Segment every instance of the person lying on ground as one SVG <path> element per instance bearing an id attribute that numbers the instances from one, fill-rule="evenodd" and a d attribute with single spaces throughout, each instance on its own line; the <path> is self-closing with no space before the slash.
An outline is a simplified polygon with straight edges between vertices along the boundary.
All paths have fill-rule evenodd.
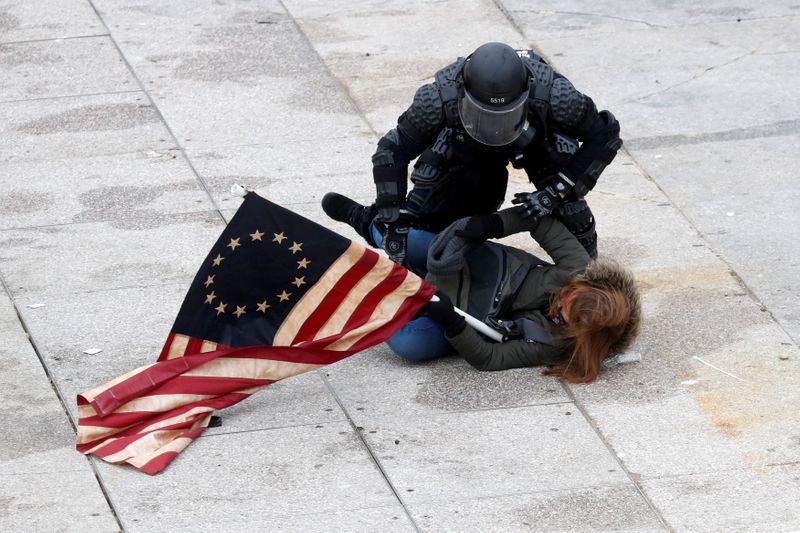
<path id="1" fill-rule="evenodd" d="M 428 256 L 428 280 L 439 288 L 440 301 L 427 304 L 425 315 L 411 321 L 386 342 L 395 353 L 407 360 L 424 361 L 456 353 L 478 370 L 501 370 L 520 367 L 549 366 L 545 374 L 557 376 L 574 383 L 594 381 L 604 360 L 625 351 L 633 343 L 640 329 L 641 313 L 640 297 L 632 273 L 608 258 L 591 259 L 584 246 L 556 217 L 546 216 L 535 222 L 523 215 L 520 208 L 511 208 L 493 214 L 470 217 L 457 221 L 433 239 Z M 522 250 L 485 240 L 513 234 L 527 230 L 554 262 L 548 263 Z M 503 332 L 509 339 L 500 343 L 488 340 L 471 327 L 453 309 L 454 305 Z"/>

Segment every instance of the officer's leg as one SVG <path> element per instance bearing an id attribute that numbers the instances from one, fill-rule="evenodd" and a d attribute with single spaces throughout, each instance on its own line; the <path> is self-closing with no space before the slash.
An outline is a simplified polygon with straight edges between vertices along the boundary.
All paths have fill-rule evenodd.
<path id="1" fill-rule="evenodd" d="M 324 211 L 330 217 L 335 220 L 346 223 L 350 226 L 372 246 L 376 246 L 371 234 L 370 228 L 377 213 L 377 208 L 373 205 L 366 206 L 358 203 L 351 199 L 343 195 L 333 192 L 329 192 L 323 198 L 321 203 Z"/>
<path id="2" fill-rule="evenodd" d="M 427 255 L 429 246 L 437 234 L 417 229 L 411 228 L 408 234 L 406 258 L 403 266 L 411 270 L 423 278 L 427 272 Z M 383 242 L 383 232 L 381 227 L 377 223 L 373 223 L 371 227 L 371 237 L 377 247 L 381 247 Z"/>
<path id="3" fill-rule="evenodd" d="M 558 208 L 554 214 L 579 241 L 584 247 L 592 259 L 597 257 L 597 237 L 595 220 L 591 211 L 585 199 L 564 203 Z"/>

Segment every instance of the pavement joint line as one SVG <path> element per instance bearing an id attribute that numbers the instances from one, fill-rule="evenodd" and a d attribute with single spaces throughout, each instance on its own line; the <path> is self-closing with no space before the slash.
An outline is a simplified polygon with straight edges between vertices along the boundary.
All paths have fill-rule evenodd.
<path id="1" fill-rule="evenodd" d="M 730 25 L 737 25 L 741 26 L 742 23 L 763 21 L 768 20 L 791 20 L 800 17 L 800 15 L 789 14 L 781 15 L 748 18 L 744 17 L 722 20 L 691 22 L 683 24 L 675 24 L 652 28 L 635 28 L 620 30 L 592 31 L 584 32 L 574 31 L 567 34 L 560 35 L 539 39 L 539 42 L 561 41 L 565 39 L 584 39 L 608 35 L 616 35 L 624 32 L 626 35 L 639 33 L 650 32 L 654 29 L 667 31 L 674 30 L 681 30 L 685 28 L 695 28 L 704 26 L 708 27 Z M 514 13 L 530 13 L 539 11 L 527 9 L 514 9 L 512 10 L 506 10 L 512 17 Z"/>
<path id="2" fill-rule="evenodd" d="M 645 20 L 637 19 L 633 19 L 622 17 L 601 13 L 577 12 L 570 11 L 529 9 L 527 10 L 513 10 L 510 12 L 519 12 L 541 14 L 547 14 L 572 15 L 583 16 L 593 18 L 609 19 L 635 23 L 644 25 L 651 29 L 663 29 L 668 28 L 668 26 L 652 23 Z"/>
<path id="3" fill-rule="evenodd" d="M 588 413 L 587 409 L 578 400 L 571 388 L 562 379 L 560 382 L 565 392 L 573 401 L 575 406 L 607 449 L 611 455 L 629 479 L 648 506 L 666 530 L 671 532 L 675 530 L 668 524 L 663 515 L 657 508 L 654 503 L 646 493 L 624 464 L 608 441 Z M 494 0 L 494 3 L 512 25 L 522 36 L 527 41 L 527 36 L 525 33 L 505 7 L 501 0 Z M 549 64 L 553 64 L 546 55 L 540 53 L 541 56 L 547 60 Z M 631 158 L 639 169 L 640 167 L 632 157 Z M 670 198 L 670 203 L 674 204 Z M 538 49 L 535 50 L 539 53 Z"/>
<path id="4" fill-rule="evenodd" d="M 381 475 L 399 503 L 417 533 L 423 533 L 413 518 L 406 504 L 398 491 L 392 483 L 378 458 L 368 444 L 362 432 L 352 419 L 338 395 L 326 376 L 319 374 L 328 389 L 329 392 L 340 408 L 345 415 L 352 429 Z"/>
<path id="5" fill-rule="evenodd" d="M 611 103 L 609 107 L 619 106 L 639 102 L 664 93 L 693 82 L 703 77 L 710 72 L 730 65 L 750 56 L 757 55 L 758 47 L 745 53 L 728 60 L 724 62 L 706 67 L 701 71 L 685 79 L 662 88 L 656 91 L 632 98 Z"/>
<path id="6" fill-rule="evenodd" d="M 348 422 L 347 418 L 338 419 L 298 424 L 293 424 L 278 426 L 259 428 L 244 429 L 226 432 L 203 433 L 197 438 L 209 438 L 221 436 L 265 431 L 269 431 L 317 426 L 327 425 L 344 422 Z M 223 415 L 216 415 L 219 416 L 224 419 Z"/>
<path id="7" fill-rule="evenodd" d="M 112 221 L 119 221 L 121 217 L 114 217 L 110 216 L 107 218 L 103 217 L 98 219 L 47 224 L 28 226 L 24 226 L 4 228 L 0 228 L 0 233 L 11 231 L 22 231 L 40 229 L 66 227 L 88 224 L 100 223 Z M 216 214 L 220 210 L 214 210 L 206 209 L 195 211 L 178 211 L 159 215 L 165 217 L 204 214 Z M 229 209 L 225 208 L 223 211 Z M 231 209 L 236 209 L 232 207 Z"/>
<path id="8" fill-rule="evenodd" d="M 333 80 L 335 80 L 349 101 L 355 112 L 369 128 L 373 135 L 379 136 L 376 130 L 363 111 L 358 105 L 351 93 L 347 85 L 338 77 L 333 74 L 324 58 L 323 58 L 294 16 L 287 7 L 283 0 L 277 0 L 280 5 L 306 43 L 319 59 L 324 68 L 326 74 Z"/>
<path id="9" fill-rule="evenodd" d="M 80 468 L 73 468 L 73 469 L 41 471 L 10 473 L 0 473 L 0 481 L 5 477 L 26 476 L 35 476 L 60 474 L 64 474 L 80 472 L 84 470 Z"/>
<path id="10" fill-rule="evenodd" d="M 633 151 L 648 151 L 682 145 L 694 145 L 706 143 L 732 142 L 736 141 L 786 136 L 796 136 L 800 131 L 800 118 L 794 119 L 782 120 L 769 123 L 693 135 L 679 134 L 664 135 L 647 137 L 635 137 L 624 141 L 629 154 Z"/>
<path id="11" fill-rule="evenodd" d="M 567 383 L 562 381 L 562 385 L 567 394 L 573 398 L 576 407 L 594 432 L 601 441 L 615 461 L 623 471 L 652 512 L 665 529 L 670 532 L 676 531 L 667 521 L 663 515 L 641 485 L 641 479 L 637 480 L 618 455 L 609 441 L 601 431 L 598 425 L 589 414 L 587 409 L 579 402 L 571 388 Z"/>
<path id="12" fill-rule="evenodd" d="M 128 285 L 124 286 L 82 290 L 66 291 L 58 293 L 51 293 L 52 299 L 69 296 L 91 294 L 109 292 L 120 291 L 134 289 L 144 289 L 160 287 L 171 287 L 171 286 L 188 288 L 191 283 L 191 279 L 186 282 L 178 282 L 178 281 L 156 284 Z M 15 296 L 11 294 L 14 298 L 30 298 L 37 299 L 45 294 L 33 292 L 19 294 Z"/>
<path id="13" fill-rule="evenodd" d="M 62 37 L 48 38 L 35 39 L 16 41 L 0 42 L 0 46 L 24 44 L 31 43 L 48 42 L 80 39 L 104 37 L 110 37 L 110 33 L 106 33 L 100 34 L 83 35 Z"/>
<path id="14" fill-rule="evenodd" d="M 482 413 L 496 411 L 507 411 L 517 409 L 525 409 L 552 406 L 565 405 L 574 405 L 574 400 L 565 400 L 552 402 L 493 407 L 487 407 L 468 409 L 450 410 L 432 413 L 426 413 L 417 415 L 405 416 L 400 418 L 409 420 L 418 418 L 427 419 L 442 417 L 459 414 Z M 376 416 L 374 420 L 391 420 L 395 421 L 399 418 L 386 415 L 382 416 Z"/>
<path id="15" fill-rule="evenodd" d="M 131 90 L 115 91 L 92 93 L 81 93 L 62 95 L 17 99 L 0 101 L 0 105 L 5 104 L 9 104 L 29 102 L 61 99 L 85 97 L 101 96 L 136 93 L 140 93 L 144 91 L 136 89 Z"/>
<path id="16" fill-rule="evenodd" d="M 318 141 L 311 140 L 306 137 L 295 139 L 288 137 L 283 138 L 279 141 L 270 142 L 217 144 L 209 147 L 195 147 L 197 148 L 188 147 L 184 150 L 189 154 L 196 155 L 203 155 L 204 153 L 213 152 L 220 149 L 237 148 L 244 148 L 268 146 L 281 147 L 288 145 L 296 146 L 298 144 L 307 144 L 315 146 L 319 145 Z M 351 139 L 360 135 L 364 135 L 365 141 L 367 137 L 376 142 L 380 138 L 375 132 L 350 135 L 341 135 L 326 137 L 325 141 L 334 141 L 342 139 Z"/>
<path id="17" fill-rule="evenodd" d="M 394 506 L 380 505 L 375 506 L 361 507 L 338 507 L 334 510 L 326 510 L 307 513 L 290 513 L 288 512 L 272 514 L 271 517 L 276 518 L 312 517 L 329 515 L 333 512 L 345 512 L 360 511 L 388 509 L 394 509 Z"/>
<path id="18" fill-rule="evenodd" d="M 734 279 L 744 290 L 754 303 L 758 305 L 768 315 L 772 321 L 786 336 L 792 342 L 795 347 L 800 349 L 800 339 L 795 339 L 792 335 L 761 300 L 754 291 L 736 271 L 733 265 L 725 257 L 722 252 L 718 251 L 706 234 L 700 230 L 686 212 L 675 203 L 670 196 L 655 179 L 650 173 L 645 170 L 636 157 L 624 146 L 620 150 L 628 155 L 644 178 L 651 182 L 694 231 L 699 239 L 703 241 L 707 247 L 714 255 L 726 268 L 728 272 Z"/>
<path id="19" fill-rule="evenodd" d="M 697 476 L 705 476 L 717 474 L 722 474 L 736 472 L 752 472 L 753 470 L 775 468 L 786 466 L 796 466 L 800 465 L 800 461 L 790 461 L 792 462 L 769 464 L 770 463 L 758 464 L 750 464 L 745 466 L 725 468 L 702 470 L 694 472 L 688 472 L 650 476 L 642 476 L 643 481 L 652 482 L 662 480 L 667 480 L 683 478 L 689 478 Z"/>
<path id="20" fill-rule="evenodd" d="M 168 151 L 178 151 L 179 147 L 171 146 L 170 147 L 158 148 L 154 149 L 148 148 L 127 151 L 117 151 L 99 152 L 91 154 L 84 154 L 64 155 L 55 158 L 51 158 L 46 156 L 38 157 L 21 157 L 0 159 L 0 167 L 12 164 L 20 164 L 39 163 L 57 161 L 67 161 L 77 159 L 81 159 L 88 160 L 126 155 L 145 154 L 151 150 L 155 152 Z"/>
<path id="21" fill-rule="evenodd" d="M 520 496 L 544 494 L 549 494 L 570 493 L 587 490 L 619 487 L 620 488 L 631 488 L 629 483 L 623 482 L 611 482 L 607 483 L 584 485 L 551 489 L 516 491 L 477 496 L 468 496 L 464 497 L 452 496 L 426 499 L 422 505 L 440 502 L 451 502 L 456 501 L 465 502 L 483 500 L 489 500 L 509 497 L 514 496 Z"/>
<path id="22" fill-rule="evenodd" d="M 62 393 L 34 339 L 25 320 L 20 311 L 16 301 L 9 291 L 8 287 L 2 272 L 0 272 L 0 285 L 8 296 L 12 304 L 20 324 L 41 366 L 74 432 L 77 434 L 77 426 L 66 404 L 63 393 Z M 89 456 L 84 456 L 91 469 L 100 490 L 107 503 L 109 510 L 117 523 L 121 532 L 125 531 L 115 507 L 112 502 L 111 496 L 105 485 L 95 464 Z M 80 453 L 76 451 L 73 453 Z"/>
<path id="23" fill-rule="evenodd" d="M 123 52 L 117 41 L 114 37 L 105 21 L 102 17 L 93 0 L 88 0 L 89 4 L 108 33 L 108 37 L 114 46 L 124 64 L 148 100 L 175 144 L 183 159 L 207 195 L 210 201 L 215 208 L 220 219 L 225 223 L 225 219 L 222 214 L 220 206 L 216 202 L 208 186 L 205 181 L 200 175 L 189 158 L 174 132 L 161 111 Z"/>

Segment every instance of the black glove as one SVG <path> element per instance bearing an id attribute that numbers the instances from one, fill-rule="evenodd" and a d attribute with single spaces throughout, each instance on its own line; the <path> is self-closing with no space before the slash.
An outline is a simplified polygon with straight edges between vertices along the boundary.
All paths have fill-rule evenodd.
<path id="1" fill-rule="evenodd" d="M 491 214 L 489 215 L 476 215 L 468 219 L 464 228 L 460 230 L 455 231 L 455 236 L 460 237 L 469 242 L 481 242 L 491 238 L 498 238 L 503 236 L 503 225 L 502 220 L 498 214 Z"/>
<path id="2" fill-rule="evenodd" d="M 530 193 L 517 193 L 512 201 L 513 204 L 518 204 L 523 208 L 522 215 L 527 218 L 531 218 L 534 220 L 538 220 L 552 213 L 561 203 L 562 199 L 551 187 L 546 187 L 545 189 Z"/>
<path id="3" fill-rule="evenodd" d="M 407 243 L 409 226 L 404 224 L 389 224 L 384 235 L 382 246 L 391 260 L 401 265 L 404 265 L 407 253 Z"/>
<path id="4" fill-rule="evenodd" d="M 440 298 L 438 302 L 430 301 L 426 306 L 426 315 L 439 324 L 444 330 L 446 337 L 452 337 L 462 332 L 466 326 L 466 322 L 463 316 L 455 312 L 453 305 L 449 297 L 441 291 L 437 291 L 436 295 Z"/>

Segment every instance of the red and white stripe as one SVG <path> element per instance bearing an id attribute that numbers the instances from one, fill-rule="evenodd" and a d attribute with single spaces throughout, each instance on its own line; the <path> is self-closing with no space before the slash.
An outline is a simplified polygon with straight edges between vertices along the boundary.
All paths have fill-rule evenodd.
<path id="1" fill-rule="evenodd" d="M 169 336 L 156 363 L 138 369 L 78 396 L 79 424 L 76 448 L 82 453 L 95 455 L 113 463 L 126 462 L 151 475 L 162 470 L 207 427 L 213 412 L 238 403 L 269 384 L 330 364 L 385 340 L 396 332 L 431 298 L 435 289 L 402 267 L 357 244 L 352 244 L 294 306 L 276 333 L 272 346 L 232 347 L 175 333 Z"/>

